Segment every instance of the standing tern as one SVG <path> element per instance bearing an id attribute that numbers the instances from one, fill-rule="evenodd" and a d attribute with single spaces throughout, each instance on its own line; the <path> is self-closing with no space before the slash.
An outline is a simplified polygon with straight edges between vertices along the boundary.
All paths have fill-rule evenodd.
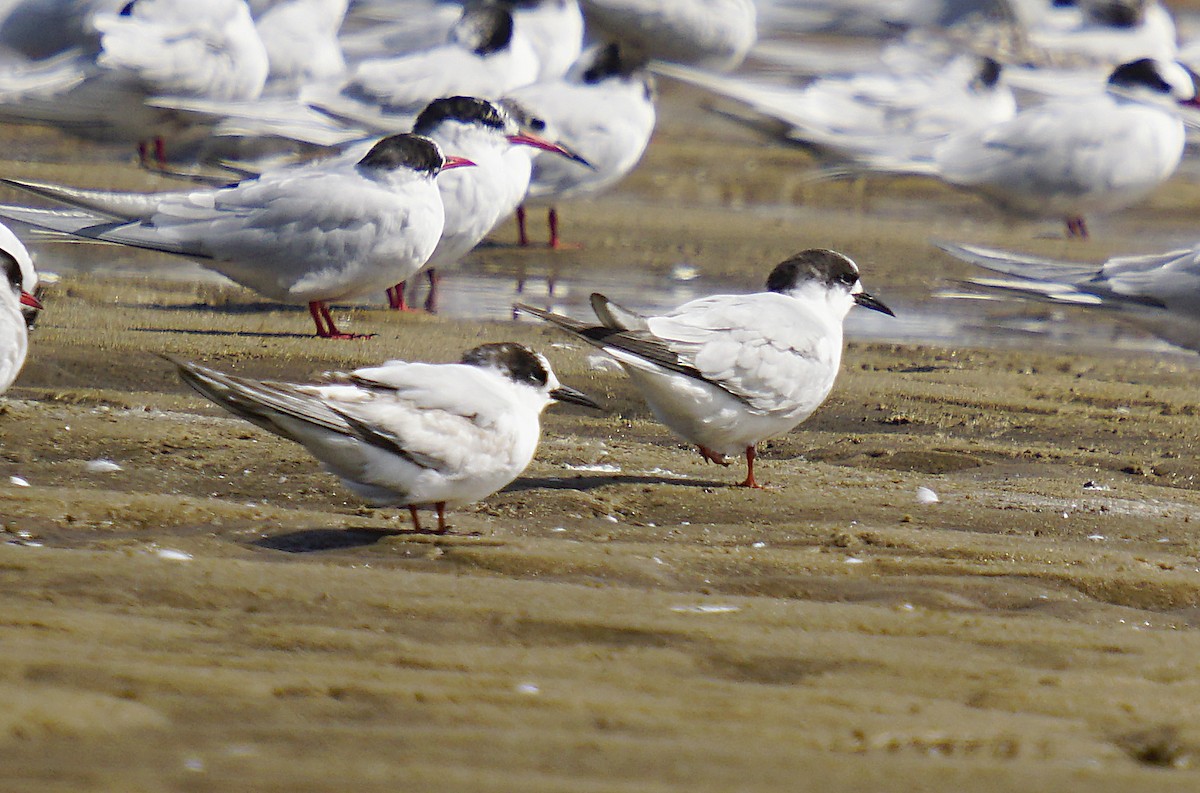
<path id="1" fill-rule="evenodd" d="M 2 180 L 6 183 L 77 208 L 63 211 L 0 204 L 0 216 L 81 238 L 155 250 L 185 256 L 271 299 L 309 306 L 319 338 L 356 338 L 337 329 L 326 303 L 383 290 L 417 272 L 436 247 L 444 224 L 443 206 L 434 178 L 442 171 L 473 164 L 463 157 L 444 155 L 436 142 L 407 132 L 380 140 L 358 161 L 336 158 L 267 172 L 229 187 L 152 195 L 80 190 L 17 180 Z"/>
<path id="2" fill-rule="evenodd" d="M 219 100 L 249 100 L 259 97 L 269 72 L 267 54 L 244 0 L 208 0 L 202 4 L 181 0 L 138 0 L 126 4 L 119 12 L 96 13 L 90 18 L 97 37 L 94 50 L 71 50 L 53 59 L 53 70 L 38 62 L 0 72 L 0 118 L 11 123 L 47 123 L 77 136 L 105 141 L 138 141 L 145 161 L 150 156 L 145 143 L 153 140 L 158 161 L 165 160 L 164 140 L 184 135 L 193 122 L 168 109 L 147 106 L 145 99 L 160 95 L 209 98 Z M 28 89 L 26 71 L 39 75 L 35 90 Z"/>
<path id="3" fill-rule="evenodd" d="M 311 86 L 302 93 L 301 99 L 339 120 L 385 132 L 408 129 L 417 114 L 431 101 L 440 97 L 459 95 L 498 98 L 510 89 L 532 82 L 537 78 L 539 66 L 531 41 L 516 27 L 510 10 L 496 5 L 467 5 L 452 31 L 450 42 L 429 49 L 394 57 L 361 61 L 343 82 L 335 86 Z"/>
<path id="4" fill-rule="evenodd" d="M 560 384 L 544 356 L 517 343 L 492 343 L 468 350 L 456 364 L 415 363 L 395 360 L 346 373 L 332 373 L 328 384 L 303 385 L 235 377 L 192 363 L 172 359 L 184 381 L 216 404 L 268 431 L 301 444 L 350 489 L 375 506 L 408 506 L 415 531 L 421 531 L 417 508 L 431 506 L 436 510 L 439 534 L 447 532 L 444 510 L 484 499 L 517 478 L 531 462 L 540 438 L 540 413 L 553 402 L 567 402 L 599 409 L 597 403 L 582 393 Z"/>
<path id="5" fill-rule="evenodd" d="M 436 310 L 436 268 L 455 264 L 479 243 L 499 221 L 511 215 L 525 195 L 530 182 L 532 164 L 529 154 L 512 150 L 519 146 L 547 152 L 586 169 L 592 167 L 579 155 L 520 126 L 515 118 L 496 103 L 474 97 L 450 97 L 435 100 L 422 111 L 413 128 L 414 133 L 428 136 L 449 151 L 454 151 L 471 160 L 476 166 L 442 176 L 437 183 L 444 207 L 445 221 L 440 241 L 424 267 L 431 283 L 426 309 Z M 406 308 L 403 283 L 399 283 L 388 292 L 390 306 L 399 309 Z"/>
<path id="6" fill-rule="evenodd" d="M 975 191 L 1013 216 L 1064 219 L 1069 236 L 1087 237 L 1085 214 L 1111 212 L 1139 201 L 1174 174 L 1184 151 L 1185 131 L 1180 105 L 1197 105 L 1196 77 L 1180 63 L 1141 59 L 1117 67 L 1109 78 L 1106 91 L 1095 96 L 1055 98 L 1017 113 L 1011 120 L 950 135 L 933 147 L 931 158 L 912 158 L 885 151 L 858 156 L 868 170 L 933 176 L 951 185 Z"/>
<path id="7" fill-rule="evenodd" d="M 0 281 L 0 394 L 4 393 L 14 381 L 22 368 L 27 354 L 28 342 L 28 321 L 23 311 L 38 311 L 43 307 L 34 295 L 37 281 L 37 275 L 28 251 L 18 238 L 6 226 L 0 225 L 0 272 L 4 277 Z"/>
<path id="8" fill-rule="evenodd" d="M 638 164 L 649 142 L 656 123 L 655 92 L 651 76 L 645 70 L 644 61 L 629 56 L 616 43 L 590 48 L 567 76 L 559 80 L 534 83 L 508 92 L 504 100 L 510 108 L 543 124 L 544 135 L 563 144 L 587 161 L 539 154 L 535 159 L 528 193 L 517 214 L 519 243 L 527 246 L 526 206 L 548 206 L 551 248 L 560 247 L 557 202 L 598 193 L 616 184 Z"/>
<path id="9" fill-rule="evenodd" d="M 863 291 L 856 263 L 831 249 L 809 249 L 795 255 L 775 267 L 768 276 L 764 292 L 745 295 L 718 295 L 691 301 L 662 316 L 642 317 L 595 293 L 590 302 L 601 324 L 595 325 L 522 304 L 515 307 L 549 322 L 608 353 L 621 365 L 661 422 L 697 447 L 703 459 L 727 466 L 726 455 L 746 454 L 747 475 L 741 486 L 759 488 L 753 472 L 757 442 L 788 432 L 809 417 L 827 399 L 839 368 L 843 344 L 843 319 L 855 304 L 891 315 L 889 307 Z"/>

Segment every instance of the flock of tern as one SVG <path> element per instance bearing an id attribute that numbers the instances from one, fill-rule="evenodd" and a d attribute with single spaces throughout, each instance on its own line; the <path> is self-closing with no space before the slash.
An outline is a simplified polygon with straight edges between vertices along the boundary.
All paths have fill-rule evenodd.
<path id="1" fill-rule="evenodd" d="M 1198 80 L 1188 61 L 1200 45 L 1183 42 L 1169 9 L 1156 0 L 919 0 L 468 0 L 460 5 L 418 0 L 0 0 L 0 121 L 53 126 L 72 136 L 129 147 L 146 167 L 170 174 L 180 165 L 221 166 L 210 184 L 151 194 L 115 192 L 16 179 L 2 181 L 58 207 L 0 204 L 0 215 L 22 229 L 152 250 L 190 259 L 272 300 L 309 306 L 319 338 L 353 338 L 335 326 L 327 304 L 385 291 L 393 308 L 407 309 L 405 282 L 424 272 L 432 285 L 425 308 L 436 309 L 436 271 L 464 258 L 502 221 L 516 213 L 525 245 L 527 207 L 548 208 L 551 247 L 559 246 L 558 203 L 607 189 L 636 167 L 656 126 L 656 79 L 685 81 L 712 94 L 715 110 L 785 144 L 806 146 L 823 157 L 817 177 L 880 173 L 922 175 L 983 196 L 1007 215 L 1065 222 L 1067 236 L 1088 236 L 1087 217 L 1138 203 L 1176 172 L 1197 122 Z M 418 508 L 432 507 L 446 532 L 445 509 L 483 499 L 520 475 L 536 452 L 542 410 L 553 402 L 599 405 L 558 381 L 545 357 L 521 344 L 484 343 L 449 364 L 391 361 L 305 384 L 247 380 L 176 359 L 181 377 L 203 395 L 247 421 L 301 445 L 371 504 L 407 506 L 419 531 Z M 596 293 L 588 322 L 522 303 L 517 306 L 610 355 L 628 375 L 658 419 L 714 464 L 744 454 L 751 488 L 757 443 L 803 423 L 829 395 L 841 362 L 843 320 L 854 305 L 892 314 L 863 289 L 857 263 L 837 251 L 809 248 L 772 268 L 763 291 L 703 298 L 645 317 Z M 1115 307 L 1178 344 L 1200 350 L 1200 247 L 1088 265 L 1052 261 L 965 243 L 937 242 L 945 252 L 998 273 L 973 281 L 982 288 L 1071 304 Z M 0 225 L 0 253 L 8 289 L 0 289 L 0 394 L 16 379 L 28 350 L 27 323 L 41 308 L 32 258 L 16 234 Z M 758 66 L 753 75 L 737 69 L 748 58 Z"/>

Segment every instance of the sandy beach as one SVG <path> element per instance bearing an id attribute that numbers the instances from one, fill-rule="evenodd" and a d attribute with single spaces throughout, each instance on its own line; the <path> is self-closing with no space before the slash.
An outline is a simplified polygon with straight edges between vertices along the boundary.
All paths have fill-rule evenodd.
<path id="1" fill-rule="evenodd" d="M 928 297 L 974 273 L 930 246 L 931 237 L 996 244 L 1099 262 L 1107 253 L 1160 250 L 1192 235 L 1199 187 L 1177 179 L 1136 210 L 1093 223 L 1094 241 L 1067 243 L 1051 225 L 1007 224 L 982 201 L 918 180 L 809 183 L 810 155 L 773 146 L 700 110 L 697 95 L 665 86 L 663 123 L 641 167 L 612 194 L 563 207 L 563 234 L 581 250 L 516 249 L 507 225 L 457 275 L 527 283 L 522 298 L 576 312 L 590 290 L 642 273 L 665 282 L 685 264 L 709 283 L 753 291 L 773 264 L 804 247 L 835 247 L 858 261 L 868 290 L 898 309 L 969 318 L 973 343 L 894 341 L 878 330 L 850 342 L 833 396 L 806 425 L 761 447 L 761 493 L 734 487 L 744 472 L 710 465 L 654 421 L 626 380 L 567 337 L 526 318 L 388 313 L 379 305 L 338 307 L 338 324 L 376 337 L 347 343 L 313 339 L 308 313 L 208 279 L 161 278 L 162 257 L 81 246 L 36 245 L 43 267 L 60 270 L 19 381 L 0 403 L 0 543 L 0 788 L 43 791 L 420 790 L 502 791 L 1035 790 L 1194 791 L 1200 783 L 1200 494 L 1195 356 L 1139 337 L 1106 315 L 1006 302 L 961 305 Z M 594 396 L 608 411 L 552 407 L 535 462 L 513 486 L 451 516 L 454 535 L 414 534 L 405 510 L 368 509 L 297 447 L 230 417 L 183 386 L 162 352 L 256 378 L 299 379 L 394 358 L 448 361 L 483 341 L 523 341 L 548 354 L 561 380 Z M 88 148 L 43 132 L 15 131 L 3 173 L 142 189 L 172 187 L 118 159 L 95 163 Z M 986 328 L 1018 319 L 1034 330 L 986 342 Z M 1064 344 L 1043 334 L 1065 324 L 1075 334 Z"/>

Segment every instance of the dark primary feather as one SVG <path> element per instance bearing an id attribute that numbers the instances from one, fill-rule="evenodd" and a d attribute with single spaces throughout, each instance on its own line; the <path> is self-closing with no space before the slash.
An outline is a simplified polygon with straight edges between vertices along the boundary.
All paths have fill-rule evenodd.
<path id="1" fill-rule="evenodd" d="M 627 330 L 588 324 L 517 302 L 513 308 L 536 316 L 561 328 L 600 348 L 609 347 L 627 352 L 663 368 L 690 377 L 719 388 L 745 402 L 745 398 L 726 389 L 720 384 L 709 379 L 698 369 L 681 358 L 664 343 L 645 330 Z"/>
<path id="2" fill-rule="evenodd" d="M 283 415 L 349 437 L 355 438 L 394 454 L 419 467 L 443 471 L 446 467 L 444 461 L 405 449 L 401 438 L 380 428 L 369 425 L 343 411 L 331 407 L 318 398 L 301 392 L 292 384 L 269 381 L 258 381 L 233 376 L 164 354 L 166 359 L 178 367 L 181 379 L 211 401 L 263 429 L 299 443 L 303 442 L 277 421 L 277 415 Z"/>

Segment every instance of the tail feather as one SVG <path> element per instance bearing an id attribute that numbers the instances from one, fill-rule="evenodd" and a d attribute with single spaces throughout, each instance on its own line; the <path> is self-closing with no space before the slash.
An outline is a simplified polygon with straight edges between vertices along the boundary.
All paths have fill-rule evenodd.
<path id="1" fill-rule="evenodd" d="M 595 340 L 589 338 L 586 334 L 588 330 L 595 326 L 584 322 L 522 303 L 515 303 L 513 309 L 526 313 L 548 322 L 591 343 L 599 345 Z"/>
<path id="2" fill-rule="evenodd" d="M 593 293 L 590 297 L 590 303 L 594 312 L 602 324 L 607 328 L 619 330 L 648 330 L 647 321 L 645 317 L 616 303 L 599 293 Z"/>
<path id="3" fill-rule="evenodd" d="M 1096 277 L 1099 270 L 1098 266 L 1056 260 L 981 246 L 934 240 L 934 245 L 958 259 L 995 272 L 1030 280 L 1055 282 L 1075 286 Z"/>
<path id="4" fill-rule="evenodd" d="M 92 241 L 112 243 L 201 259 L 212 259 L 212 255 L 195 244 L 165 239 L 151 226 L 135 221 L 113 220 L 89 210 L 51 210 L 4 204 L 0 204 L 0 217 L 45 230 Z"/>
<path id="5" fill-rule="evenodd" d="M 118 220 L 148 220 L 155 212 L 163 194 L 153 194 L 122 192 L 79 188 L 37 181 L 5 178 L 0 178 L 0 182 L 62 204 L 99 213 Z"/>
<path id="6" fill-rule="evenodd" d="M 281 437 L 300 443 L 305 441 L 291 431 L 287 424 L 279 421 L 282 416 L 341 434 L 350 435 L 356 434 L 344 417 L 329 408 L 318 399 L 298 392 L 288 384 L 254 380 L 232 376 L 200 365 L 164 354 L 164 358 L 175 365 L 182 380 L 206 398 L 237 416 Z"/>
<path id="7" fill-rule="evenodd" d="M 1104 305 L 1105 301 L 1097 295 L 1079 291 L 1070 285 L 1050 282 L 1021 279 L 985 278 L 972 278 L 967 281 L 971 285 L 1018 295 L 1023 297 L 1034 298 L 1065 304 L 1099 306 Z"/>

